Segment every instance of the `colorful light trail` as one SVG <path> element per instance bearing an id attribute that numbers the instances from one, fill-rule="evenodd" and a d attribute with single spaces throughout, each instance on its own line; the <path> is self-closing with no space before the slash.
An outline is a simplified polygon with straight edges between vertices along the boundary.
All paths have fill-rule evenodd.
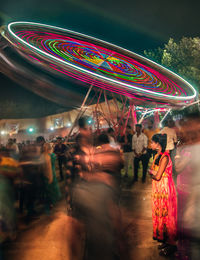
<path id="1" fill-rule="evenodd" d="M 41 64 L 45 63 L 45 69 L 48 68 L 59 74 L 63 74 L 71 78 L 117 93 L 141 100 L 162 102 L 164 104 L 177 104 L 182 105 L 194 101 L 197 94 L 195 89 L 187 82 L 177 75 L 163 67 L 141 56 L 120 47 L 89 36 L 68 30 L 52 26 L 35 23 L 23 22 L 15 22 L 8 25 L 6 36 L 12 44 L 13 44 L 30 59 Z"/>

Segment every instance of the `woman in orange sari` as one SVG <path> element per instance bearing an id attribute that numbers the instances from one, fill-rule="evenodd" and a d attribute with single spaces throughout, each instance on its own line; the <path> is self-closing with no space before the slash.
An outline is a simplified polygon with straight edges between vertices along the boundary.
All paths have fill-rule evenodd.
<path id="1" fill-rule="evenodd" d="M 152 207 L 153 229 L 153 238 L 158 241 L 163 243 L 157 247 L 161 250 L 160 255 L 166 256 L 174 253 L 177 249 L 176 245 L 177 229 L 177 199 L 175 187 L 172 176 L 172 162 L 169 153 L 165 151 L 167 140 L 167 134 L 157 134 L 152 137 L 152 143 L 151 145 L 153 150 L 157 150 L 153 163 L 149 172 L 152 177 Z"/>

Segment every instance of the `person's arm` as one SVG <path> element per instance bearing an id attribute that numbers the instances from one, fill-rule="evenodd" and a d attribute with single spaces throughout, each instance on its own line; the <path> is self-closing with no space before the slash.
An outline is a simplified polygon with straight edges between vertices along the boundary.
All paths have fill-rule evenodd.
<path id="1" fill-rule="evenodd" d="M 157 173 L 152 175 L 152 178 L 157 181 L 159 181 L 161 178 L 164 172 L 169 161 L 169 160 L 168 156 L 165 156 L 161 159 L 159 168 Z"/>
<path id="2" fill-rule="evenodd" d="M 146 135 L 144 133 L 143 143 L 144 141 L 143 146 L 142 155 L 147 149 L 148 143 L 148 139 Z"/>
<path id="3" fill-rule="evenodd" d="M 135 149 L 135 139 L 133 134 L 132 141 L 132 149 L 135 155 L 137 156 Z"/>

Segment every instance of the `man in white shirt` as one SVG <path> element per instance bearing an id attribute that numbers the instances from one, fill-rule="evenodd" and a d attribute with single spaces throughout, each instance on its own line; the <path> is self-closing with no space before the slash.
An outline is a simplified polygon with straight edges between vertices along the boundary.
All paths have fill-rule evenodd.
<path id="1" fill-rule="evenodd" d="M 147 136 L 143 133 L 142 132 L 142 125 L 140 124 L 136 124 L 136 132 L 133 136 L 132 141 L 132 149 L 134 153 L 135 157 L 134 158 L 134 177 L 133 181 L 137 181 L 138 179 L 138 174 L 139 162 L 142 161 L 143 170 L 143 174 L 142 181 L 144 183 L 146 179 L 146 175 L 148 166 L 148 159 L 147 150 L 148 140 Z"/>
<path id="2" fill-rule="evenodd" d="M 174 126 L 174 122 L 173 120 L 169 120 L 165 123 L 165 127 L 159 132 L 162 134 L 167 134 L 167 142 L 166 151 L 169 151 L 171 156 L 171 154 L 175 147 L 175 145 L 177 142 L 177 136 L 175 131 L 173 127 Z"/>

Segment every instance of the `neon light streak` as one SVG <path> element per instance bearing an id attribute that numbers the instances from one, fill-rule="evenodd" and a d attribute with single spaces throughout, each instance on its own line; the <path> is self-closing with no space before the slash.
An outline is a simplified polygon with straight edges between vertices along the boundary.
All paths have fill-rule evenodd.
<path id="1" fill-rule="evenodd" d="M 175 100 L 180 101 L 189 101 L 195 98 L 197 94 L 195 89 L 187 82 L 179 76 L 160 65 L 150 60 L 125 49 L 90 36 L 65 29 L 38 23 L 20 22 L 16 22 L 8 24 L 8 32 L 17 42 L 22 44 L 22 46 L 18 45 L 19 48 L 26 48 L 31 52 L 28 56 L 32 56 L 36 61 L 39 53 L 41 59 L 49 59 L 53 64 L 48 66 L 59 72 L 87 83 L 92 83 L 96 86 L 134 98 L 142 99 L 151 101 L 152 97 L 156 97 L 166 101 L 171 101 Z M 172 78 L 181 82 L 182 87 L 173 80 Z M 138 98 L 138 95 L 144 95 L 145 97 Z M 34 58 L 34 53 L 37 56 Z M 165 72 L 164 75 L 161 71 Z"/>

